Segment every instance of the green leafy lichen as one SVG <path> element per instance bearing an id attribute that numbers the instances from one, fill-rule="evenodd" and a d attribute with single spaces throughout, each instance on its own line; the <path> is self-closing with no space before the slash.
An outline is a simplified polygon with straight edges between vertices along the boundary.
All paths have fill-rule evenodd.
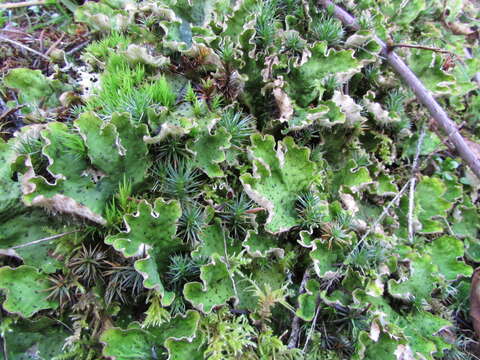
<path id="1" fill-rule="evenodd" d="M 47 280 L 47 276 L 39 272 L 32 266 L 23 265 L 17 268 L 4 267 L 0 268 L 0 288 L 5 289 L 7 297 L 2 306 L 6 311 L 19 314 L 26 318 L 30 317 L 39 311 L 46 309 L 56 309 L 58 305 L 57 301 L 47 299 L 49 286 Z"/>
<path id="2" fill-rule="evenodd" d="M 309 150 L 296 145 L 293 139 L 288 137 L 282 142 L 278 142 L 276 151 L 273 137 L 269 136 L 252 135 L 252 147 L 249 149 L 253 165 L 253 174 L 244 174 L 240 178 L 247 194 L 256 202 L 267 210 L 269 215 L 265 227 L 268 232 L 275 233 L 283 232 L 300 223 L 295 211 L 295 203 L 298 193 L 308 188 L 316 178 L 316 165 L 309 160 Z"/>
<path id="3" fill-rule="evenodd" d="M 177 222 L 181 215 L 181 209 L 178 201 L 171 201 L 167 202 L 160 198 L 155 200 L 153 207 L 147 202 L 143 201 L 138 204 L 137 213 L 130 215 L 126 215 L 124 219 L 127 231 L 106 237 L 105 242 L 112 245 L 116 250 L 120 251 L 127 257 L 136 257 L 146 255 L 148 257 L 141 259 L 135 261 L 135 269 L 141 273 L 144 278 L 144 287 L 154 289 L 163 294 L 164 290 L 161 279 L 162 272 L 166 270 L 168 257 L 180 248 L 182 244 L 179 238 L 176 237 Z"/>
<path id="4" fill-rule="evenodd" d="M 200 277 L 204 284 L 197 282 L 187 283 L 183 290 L 186 301 L 187 299 L 194 306 L 203 312 L 208 314 L 212 311 L 214 307 L 224 305 L 227 301 L 235 296 L 234 284 L 226 264 L 222 262 L 219 255 L 212 255 L 212 262 L 201 267 L 201 273 Z"/>
<path id="5" fill-rule="evenodd" d="M 356 17 L 359 31 L 343 25 L 332 10 L 309 0 L 184 0 L 158 1 L 102 0 L 79 5 L 63 0 L 56 6 L 8 9 L 8 18 L 42 41 L 35 43 L 5 27 L 12 39 L 1 44 L 5 74 L 0 90 L 0 297 L 5 313 L 0 324 L 0 342 L 8 358 L 19 359 L 280 359 L 471 359 L 474 329 L 468 322 L 471 274 L 480 258 L 478 235 L 478 180 L 460 160 L 432 123 L 425 124 L 426 111 L 407 86 L 383 61 L 377 37 L 396 45 L 392 51 L 405 60 L 457 126 L 474 152 L 479 138 L 478 115 L 478 5 L 472 2 L 364 1 L 337 4 Z M 32 49 L 50 58 L 36 58 Z"/>

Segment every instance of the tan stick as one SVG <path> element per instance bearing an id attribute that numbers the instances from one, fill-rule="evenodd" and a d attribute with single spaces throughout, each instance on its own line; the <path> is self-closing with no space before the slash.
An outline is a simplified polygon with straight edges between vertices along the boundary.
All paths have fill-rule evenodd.
<path id="1" fill-rule="evenodd" d="M 395 71 L 413 91 L 418 99 L 428 110 L 435 121 L 454 145 L 456 150 L 465 163 L 468 165 L 478 178 L 480 178 L 480 159 L 476 156 L 458 130 L 454 122 L 448 116 L 444 109 L 438 103 L 413 72 L 394 51 L 390 51 L 387 45 L 380 39 L 376 36 L 373 38 L 382 46 L 381 54 L 393 68 Z M 318 0 L 323 7 L 332 7 L 335 15 L 345 26 L 355 30 L 359 30 L 360 26 L 354 17 L 340 7 L 336 5 L 329 0 Z"/>
<path id="2" fill-rule="evenodd" d="M 43 5 L 47 3 L 47 0 L 33 0 L 31 1 L 26 1 L 14 3 L 8 3 L 0 4 L 0 9 L 10 9 L 24 7 L 32 6 L 37 5 Z"/>

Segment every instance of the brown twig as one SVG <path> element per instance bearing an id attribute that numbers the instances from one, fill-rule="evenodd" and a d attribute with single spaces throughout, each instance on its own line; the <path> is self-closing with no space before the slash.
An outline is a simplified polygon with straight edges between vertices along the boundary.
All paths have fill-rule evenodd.
<path id="1" fill-rule="evenodd" d="M 0 121 L 1 121 L 10 115 L 23 108 L 26 105 L 20 105 L 13 108 L 7 110 L 0 115 Z"/>
<path id="2" fill-rule="evenodd" d="M 61 35 L 58 40 L 55 41 L 49 48 L 45 53 L 46 56 L 49 56 L 50 54 L 58 45 L 63 39 L 65 35 L 66 34 L 61 34 Z"/>
<path id="3" fill-rule="evenodd" d="M 260 212 L 267 210 L 266 209 L 262 207 L 259 207 L 255 208 L 249 209 L 244 212 L 247 214 L 252 214 Z"/>
<path id="4" fill-rule="evenodd" d="M 392 51 L 396 48 L 412 48 L 416 49 L 427 50 L 444 54 L 448 54 L 452 56 L 453 57 L 460 58 L 456 54 L 450 51 L 434 47 L 426 46 L 422 45 L 408 44 L 394 44 L 390 45 L 387 45 L 388 49 L 388 51 Z"/>
<path id="5" fill-rule="evenodd" d="M 30 35 L 24 32 L 25 31 L 20 31 L 20 30 L 4 28 L 5 29 L 0 29 L 0 32 L 5 32 L 15 34 L 26 36 L 28 36 Z"/>
<path id="6" fill-rule="evenodd" d="M 454 151 L 455 149 L 455 147 L 450 143 L 448 139 L 444 139 L 441 134 L 437 124 L 432 118 L 429 122 L 429 130 L 435 133 L 445 147 L 450 151 Z"/>
<path id="7" fill-rule="evenodd" d="M 14 3 L 8 3 L 0 4 L 0 9 L 10 9 L 24 7 L 32 6 L 37 5 L 43 5 L 47 4 L 48 0 L 32 0 L 30 1 L 26 1 Z"/>
<path id="8" fill-rule="evenodd" d="M 45 27 L 41 32 L 39 37 L 40 47 L 40 52 L 44 52 L 44 42 L 43 40 L 46 29 Z"/>
<path id="9" fill-rule="evenodd" d="M 39 56 L 48 61 L 50 61 L 50 58 L 47 56 L 36 50 L 32 49 L 29 47 L 21 43 L 11 39 L 1 36 L 0 37 L 0 41 L 4 41 L 21 48 L 34 54 Z"/>
<path id="10" fill-rule="evenodd" d="M 68 55 L 71 55 L 82 49 L 90 43 L 90 40 L 87 40 L 83 42 L 65 53 Z"/>
<path id="11" fill-rule="evenodd" d="M 412 71 L 394 51 L 388 51 L 388 47 L 381 39 L 374 35 L 374 38 L 382 48 L 380 53 L 392 67 L 395 71 L 413 91 L 418 99 L 428 110 L 432 117 L 454 145 L 459 155 L 480 180 L 480 160 L 473 152 L 468 145 L 466 141 L 459 132 L 454 122 L 448 116 L 444 109 L 442 108 L 423 84 Z M 345 26 L 358 31 L 360 27 L 356 19 L 346 11 L 329 0 L 319 0 L 320 5 L 324 7 L 332 7 L 335 15 Z"/>

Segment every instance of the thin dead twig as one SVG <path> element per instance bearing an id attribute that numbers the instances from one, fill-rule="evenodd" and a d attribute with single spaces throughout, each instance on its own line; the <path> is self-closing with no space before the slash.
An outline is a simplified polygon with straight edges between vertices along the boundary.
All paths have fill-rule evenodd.
<path id="1" fill-rule="evenodd" d="M 86 40 L 70 50 L 66 52 L 67 55 L 71 55 L 77 52 L 82 49 L 90 43 L 90 40 Z"/>
<path id="2" fill-rule="evenodd" d="M 65 35 L 66 34 L 61 34 L 61 35 L 58 40 L 55 41 L 49 48 L 45 53 L 46 56 L 49 56 L 52 51 L 58 46 L 63 39 Z"/>
<path id="3" fill-rule="evenodd" d="M 40 47 L 40 52 L 44 52 L 44 42 L 43 40 L 46 29 L 45 27 L 41 32 L 39 37 Z"/>
<path id="4" fill-rule="evenodd" d="M 0 32 L 5 32 L 13 34 L 16 34 L 24 36 L 31 37 L 29 34 L 23 31 L 15 29 L 3 28 L 4 29 L 0 29 Z"/>
<path id="5" fill-rule="evenodd" d="M 349 253 L 345 258 L 349 258 L 356 251 L 360 248 L 367 239 L 370 234 L 383 220 L 392 206 L 398 202 L 410 184 L 410 180 L 408 180 L 401 189 L 383 210 L 379 217 L 374 222 L 368 229 L 358 242 L 357 242 L 355 246 Z M 336 272 L 339 273 L 347 266 L 345 261 L 343 262 Z"/>
<path id="6" fill-rule="evenodd" d="M 260 212 L 267 210 L 266 209 L 262 207 L 256 207 L 258 208 L 253 208 L 245 211 L 246 214 L 254 214 Z"/>
<path id="7" fill-rule="evenodd" d="M 413 243 L 414 234 L 413 223 L 414 199 L 414 195 L 416 182 L 416 173 L 418 169 L 419 165 L 419 159 L 423 142 L 426 132 L 424 127 L 423 127 L 418 140 L 416 152 L 412 166 L 409 195 L 408 223 L 408 237 L 410 244 L 414 244 Z"/>
<path id="8" fill-rule="evenodd" d="M 381 214 L 377 219 L 369 228 L 365 233 L 352 251 L 352 252 L 356 250 L 367 238 L 370 234 L 377 226 L 378 224 L 382 222 L 384 218 L 388 213 L 391 207 L 399 201 L 401 197 L 408 187 L 411 181 L 407 181 L 407 182 L 396 195 L 383 210 Z"/>
<path id="9" fill-rule="evenodd" d="M 76 230 L 72 231 L 59 234 L 37 240 L 23 244 L 11 247 L 11 249 L 16 249 L 23 248 L 29 246 L 38 244 L 44 242 L 56 239 L 73 233 L 79 232 L 81 230 Z"/>
<path id="10" fill-rule="evenodd" d="M 0 36 L 0 41 L 4 41 L 21 48 L 45 59 L 45 60 L 50 61 L 50 58 L 42 53 L 27 46 L 21 43 L 2 36 Z"/>
<path id="11" fill-rule="evenodd" d="M 455 147 L 459 155 L 463 160 L 471 169 L 478 178 L 480 178 L 480 160 L 472 151 L 465 140 L 459 132 L 455 124 L 422 83 L 412 71 L 394 51 L 389 51 L 388 47 L 381 39 L 374 35 L 374 38 L 382 48 L 380 55 L 385 58 L 395 71 L 413 91 L 418 99 L 428 110 L 433 118 L 446 134 Z M 329 0 L 319 0 L 320 5 L 324 7 L 332 7 L 335 15 L 345 26 L 358 31 L 360 27 L 356 19 L 346 11 Z"/>
<path id="12" fill-rule="evenodd" d="M 7 110 L 0 115 L 0 121 L 1 121 L 10 115 L 23 108 L 25 105 L 23 104 Z"/>
<path id="13" fill-rule="evenodd" d="M 308 334 L 302 351 L 303 351 L 304 354 L 306 350 L 316 325 L 317 319 L 319 314 L 320 308 L 318 301 L 317 300 L 316 310 L 315 314 L 310 330 Z"/>
<path id="14" fill-rule="evenodd" d="M 396 48 L 409 48 L 425 50 L 451 55 L 452 57 L 459 58 L 459 56 L 454 53 L 450 51 L 439 48 L 421 45 L 411 44 L 393 44 L 391 45 L 387 45 L 389 51 L 391 51 L 395 49 Z"/>

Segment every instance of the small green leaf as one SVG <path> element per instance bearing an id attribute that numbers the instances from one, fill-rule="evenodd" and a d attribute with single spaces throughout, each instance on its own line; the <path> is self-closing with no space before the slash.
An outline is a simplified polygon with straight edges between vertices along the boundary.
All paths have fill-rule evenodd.
<path id="1" fill-rule="evenodd" d="M 12 163 L 15 157 L 15 152 L 13 146 L 13 142 L 6 143 L 3 139 L 0 139 L 0 214 L 10 211 L 19 206 L 19 199 L 21 195 L 20 184 L 12 179 L 14 172 L 12 169 Z"/>
<path id="2" fill-rule="evenodd" d="M 108 200 L 118 188 L 118 183 L 125 178 L 130 179 L 135 186 L 145 178 L 149 162 L 146 156 L 147 150 L 142 138 L 146 133 L 145 125 L 134 126 L 126 115 L 113 114 L 110 122 L 104 122 L 94 114 L 90 112 L 81 115 L 75 122 L 75 126 L 79 129 L 80 135 L 70 130 L 65 123 L 55 122 L 49 123 L 46 128 L 41 134 L 47 144 L 43 149 L 43 153 L 49 160 L 48 172 L 56 179 L 54 183 L 48 182 L 46 178 L 39 175 L 24 179 L 24 183 L 29 182 L 29 186 L 24 188 L 24 201 L 29 205 L 41 206 L 52 209 L 62 213 L 70 213 L 93 221 L 102 224 L 106 223 L 103 213 Z"/>
<path id="3" fill-rule="evenodd" d="M 77 7 L 74 13 L 75 21 L 88 24 L 90 26 L 95 30 L 109 32 L 125 30 L 130 21 L 126 11 L 123 11 L 123 5 L 127 3 L 126 1 L 119 1 L 115 2 L 86 2 L 84 5 Z"/>
<path id="4" fill-rule="evenodd" d="M 398 188 L 397 187 L 394 183 L 394 178 L 391 176 L 383 174 L 377 177 L 377 179 L 376 194 L 381 196 L 394 195 L 398 192 Z"/>
<path id="5" fill-rule="evenodd" d="M 9 71 L 9 73 L 4 77 L 4 82 L 7 87 L 16 89 L 20 91 L 22 96 L 26 101 L 39 100 L 52 94 L 52 90 L 50 86 L 50 80 L 42 74 L 41 70 L 33 70 L 25 68 L 16 68 Z"/>
<path id="6" fill-rule="evenodd" d="M 131 328 L 127 329 L 111 328 L 103 332 L 99 340 L 104 344 L 103 355 L 115 360 L 129 360 L 133 359 L 144 360 L 155 360 L 160 353 L 162 346 L 166 346 L 171 353 L 171 348 L 181 347 L 184 342 L 188 344 L 198 342 L 198 337 L 196 335 L 200 319 L 199 313 L 193 310 L 188 310 L 185 315 L 177 315 L 168 322 L 162 324 L 158 327 L 151 328 L 147 330 L 139 329 L 137 323 L 131 323 Z"/>
<path id="7" fill-rule="evenodd" d="M 477 207 L 471 204 L 466 204 L 457 206 L 453 213 L 454 213 L 453 220 L 452 229 L 454 233 L 457 237 L 464 238 L 466 237 L 471 238 L 476 238 L 478 230 L 480 226 L 480 220 L 478 211 Z"/>
<path id="8" fill-rule="evenodd" d="M 452 75 L 442 70 L 442 58 L 435 52 L 431 52 L 417 49 L 412 51 L 411 55 L 408 62 L 412 70 L 417 74 L 424 84 L 427 89 L 437 94 L 444 94 L 453 95 L 458 92 L 455 77 Z"/>
<path id="9" fill-rule="evenodd" d="M 385 360 L 398 360 L 399 358 L 396 354 L 399 348 L 408 351 L 408 348 L 405 348 L 404 341 L 400 341 L 394 338 L 387 333 L 382 332 L 376 341 L 372 340 L 367 332 L 361 330 L 359 337 L 358 349 L 352 359 L 357 360 L 376 360 L 380 359 Z M 408 357 L 400 357 L 406 359 Z"/>
<path id="10" fill-rule="evenodd" d="M 373 182 L 368 170 L 366 167 L 359 167 L 354 159 L 349 159 L 345 165 L 338 171 L 336 171 L 333 181 L 334 192 L 336 192 L 343 187 L 347 188 L 354 192 L 358 192 L 362 188 L 367 185 Z"/>
<path id="11" fill-rule="evenodd" d="M 389 20 L 400 25 L 409 26 L 417 17 L 421 15 L 422 11 L 426 9 L 427 3 L 425 0 L 415 0 L 404 3 L 400 0 L 395 0 L 388 3 L 388 9 L 384 8 L 387 13 L 393 17 Z"/>
<path id="12" fill-rule="evenodd" d="M 88 156 L 92 164 L 99 170 L 108 175 L 109 181 L 115 184 L 121 181 L 124 177 L 132 181 L 132 185 L 136 186 L 145 178 L 149 163 L 147 157 L 148 149 L 142 138 L 148 134 L 147 125 L 141 124 L 136 126 L 131 122 L 130 117 L 126 114 L 113 113 L 110 122 L 105 122 L 90 111 L 81 115 L 75 122 L 83 137 L 88 151 Z"/>
<path id="13" fill-rule="evenodd" d="M 478 239 L 474 238 L 470 239 L 468 238 L 464 240 L 465 246 L 465 253 L 468 258 L 469 259 L 475 262 L 480 262 L 480 242 Z"/>
<path id="14" fill-rule="evenodd" d="M 433 354 L 442 353 L 444 349 L 452 348 L 451 345 L 443 337 L 439 335 L 440 331 L 453 326 L 450 322 L 442 318 L 425 311 L 416 311 L 405 317 L 400 317 L 397 323 L 399 326 L 404 328 L 404 333 L 410 346 L 415 354 L 421 354 L 425 359 L 434 360 Z"/>
<path id="15" fill-rule="evenodd" d="M 161 324 L 159 327 L 151 328 L 150 331 L 157 343 L 163 343 L 167 340 L 176 341 L 182 340 L 191 341 L 195 338 L 201 318 L 199 312 L 192 310 L 188 310 L 185 315 L 177 315 L 168 322 Z"/>
<path id="16" fill-rule="evenodd" d="M 34 113 L 33 119 L 38 120 L 46 115 L 38 111 L 39 108 L 45 109 L 54 108 L 60 105 L 59 97 L 61 93 L 72 89 L 71 87 L 58 80 L 52 80 L 43 75 L 40 70 L 33 70 L 26 68 L 16 68 L 9 71 L 4 78 L 4 84 L 8 87 L 18 90 L 19 94 L 18 99 L 20 104 L 26 105 L 21 111 L 25 114 Z"/>
<path id="17" fill-rule="evenodd" d="M 36 359 L 43 360 L 52 359 L 62 353 L 64 343 L 66 339 L 70 334 L 65 327 L 57 322 L 56 320 L 41 316 L 38 320 L 32 321 L 20 319 L 6 327 L 7 321 L 2 322 L 3 337 L 5 342 L 6 355 L 8 359 L 17 360 L 25 360 Z"/>
<path id="18" fill-rule="evenodd" d="M 419 231 L 424 234 L 442 232 L 444 223 L 434 219 L 440 217 L 446 217 L 446 213 L 453 205 L 442 197 L 446 193 L 447 188 L 444 182 L 437 178 L 423 177 L 421 181 L 418 184 L 415 191 L 415 201 L 418 207 L 418 218 L 422 224 L 422 229 Z"/>
<path id="19" fill-rule="evenodd" d="M 317 42 L 310 48 L 311 56 L 305 63 L 298 67 L 293 67 L 289 73 L 285 76 L 287 84 L 286 90 L 289 96 L 295 101 L 298 106 L 306 108 L 314 100 L 318 97 L 319 93 L 318 86 L 315 85 L 328 74 L 333 74 L 340 82 L 347 79 L 360 70 L 362 66 L 358 60 L 354 58 L 352 50 L 342 50 L 338 51 L 327 47 L 327 42 Z"/>

